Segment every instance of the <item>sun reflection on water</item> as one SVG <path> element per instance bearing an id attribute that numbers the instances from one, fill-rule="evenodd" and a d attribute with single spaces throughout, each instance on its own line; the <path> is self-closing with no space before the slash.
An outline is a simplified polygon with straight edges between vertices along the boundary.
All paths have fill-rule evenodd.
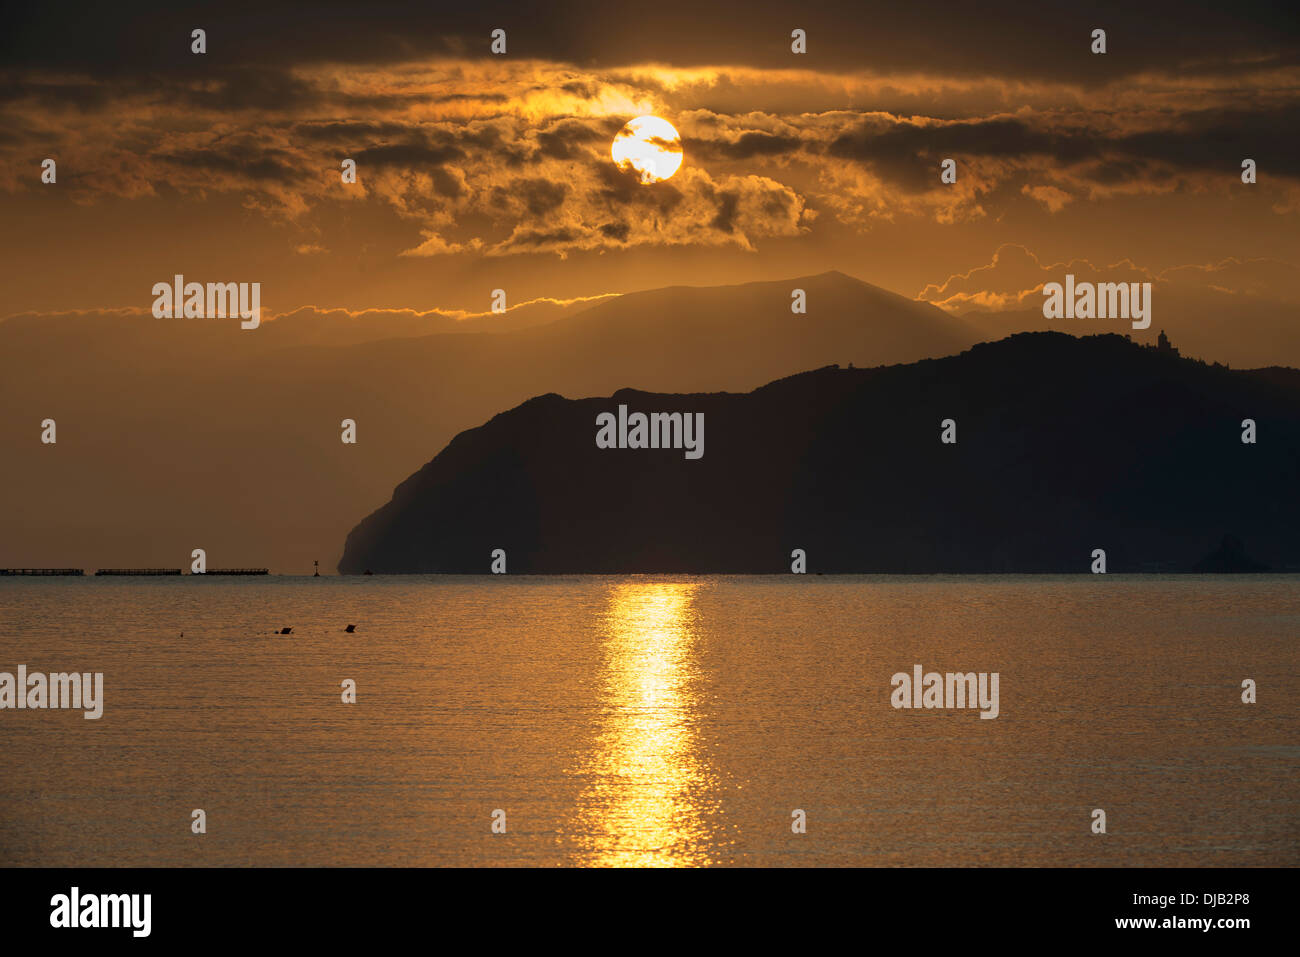
<path id="1" fill-rule="evenodd" d="M 697 715 L 695 681 L 697 631 L 692 600 L 699 585 L 683 583 L 631 583 L 611 587 L 607 616 L 603 685 L 600 692 L 601 722 L 595 749 L 582 773 L 591 781 L 580 801 L 577 830 L 587 863 L 608 866 L 668 866 L 708 864 L 715 846 L 704 814 L 713 782 L 700 757 L 695 725 Z"/>

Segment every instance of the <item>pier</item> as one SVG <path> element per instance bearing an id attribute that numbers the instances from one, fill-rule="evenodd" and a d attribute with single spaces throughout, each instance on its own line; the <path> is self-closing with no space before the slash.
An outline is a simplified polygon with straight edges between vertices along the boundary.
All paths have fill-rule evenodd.
<path id="1" fill-rule="evenodd" d="M 174 575 L 178 576 L 182 574 L 182 570 L 178 568 L 174 569 L 158 568 L 143 568 L 133 569 L 129 568 L 117 569 L 108 569 L 102 568 L 95 571 L 95 576 L 167 576 Z"/>
<path id="2" fill-rule="evenodd" d="M 5 568 L 0 570 L 0 576 L 84 576 L 84 570 L 77 568 Z"/>
<path id="3" fill-rule="evenodd" d="M 183 570 L 179 568 L 101 568 L 94 571 L 95 576 L 178 576 L 183 575 Z M 79 568 L 0 568 L 0 576 L 84 576 L 86 571 Z M 202 573 L 192 573 L 192 576 L 269 576 L 269 568 L 214 568 Z"/>

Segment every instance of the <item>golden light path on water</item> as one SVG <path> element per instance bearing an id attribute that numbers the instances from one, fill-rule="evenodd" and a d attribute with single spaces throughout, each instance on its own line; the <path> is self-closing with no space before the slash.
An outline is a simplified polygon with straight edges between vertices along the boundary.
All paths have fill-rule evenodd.
<path id="1" fill-rule="evenodd" d="M 693 683 L 697 640 L 693 596 L 699 585 L 679 583 L 639 583 L 614 586 L 610 592 L 602 694 L 602 724 L 586 774 L 592 782 L 580 801 L 577 829 L 589 863 L 604 866 L 672 866 L 710 864 L 711 838 L 700 799 L 710 791 L 711 776 L 700 760 L 694 724 L 697 713 Z"/>

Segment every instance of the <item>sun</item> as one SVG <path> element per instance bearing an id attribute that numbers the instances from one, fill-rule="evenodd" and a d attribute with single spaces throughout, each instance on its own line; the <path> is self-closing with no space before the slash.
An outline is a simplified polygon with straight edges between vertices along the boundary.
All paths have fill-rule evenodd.
<path id="1" fill-rule="evenodd" d="M 676 130 L 668 121 L 653 115 L 644 115 L 629 121 L 614 139 L 611 150 L 613 160 L 620 169 L 637 175 L 643 185 L 667 180 L 677 172 L 684 158 L 680 137 Z"/>

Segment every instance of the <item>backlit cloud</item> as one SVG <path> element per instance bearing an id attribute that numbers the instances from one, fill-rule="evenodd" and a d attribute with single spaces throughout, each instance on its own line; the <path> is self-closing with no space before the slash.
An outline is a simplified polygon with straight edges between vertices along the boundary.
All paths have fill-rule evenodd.
<path id="1" fill-rule="evenodd" d="M 1231 190 L 1241 157 L 1267 141 L 1264 169 L 1281 184 L 1273 212 L 1287 215 L 1300 208 L 1300 108 L 1294 91 L 1298 71 L 1265 63 L 1251 77 L 1252 102 L 1241 102 L 1242 77 L 1209 72 L 1195 85 L 1153 72 L 1100 88 L 1057 82 L 1027 90 L 1013 79 L 722 68 L 623 67 L 600 70 L 538 60 L 465 60 L 216 70 L 200 79 L 123 80 L 110 90 L 81 77 L 37 70 L 18 75 L 5 94 L 4 189 L 36 189 L 32 156 L 57 156 L 62 182 L 78 202 L 157 196 L 162 190 L 196 198 L 225 194 L 302 232 L 290 248 L 328 248 L 330 237 L 317 235 L 321 210 L 357 200 L 385 205 L 409 225 L 404 256 L 558 254 L 658 245 L 730 246 L 751 251 L 765 240 L 814 231 L 818 212 L 856 231 L 910 217 L 942 224 L 979 220 L 1023 203 L 1052 215 L 1072 204 L 1128 195 Z M 686 165 L 674 180 L 645 187 L 613 168 L 608 146 L 627 118 L 648 112 L 670 116 L 682 133 Z M 790 103 L 790 109 L 726 110 L 746 90 L 751 102 Z M 344 157 L 357 161 L 358 183 L 342 185 L 338 167 Z M 947 157 L 957 160 L 957 183 L 941 184 L 938 164 Z M 873 100 L 891 103 L 894 109 L 866 108 Z"/>

